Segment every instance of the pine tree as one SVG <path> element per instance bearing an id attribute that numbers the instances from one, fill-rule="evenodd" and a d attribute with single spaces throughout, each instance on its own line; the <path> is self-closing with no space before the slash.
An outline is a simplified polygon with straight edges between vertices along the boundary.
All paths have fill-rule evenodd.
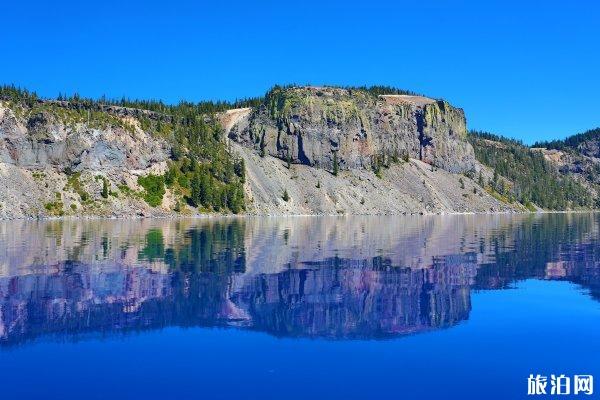
<path id="1" fill-rule="evenodd" d="M 497 170 L 495 167 L 493 176 L 492 185 L 493 189 L 497 191 L 498 187 L 498 185 L 497 187 L 499 175 Z"/>
<path id="2" fill-rule="evenodd" d="M 105 178 L 103 178 L 103 185 L 101 195 L 104 198 L 108 198 L 109 194 L 109 189 L 108 180 Z"/>
<path id="3" fill-rule="evenodd" d="M 334 151 L 333 154 L 333 175 L 336 176 L 338 175 L 339 171 L 339 169 L 337 151 Z"/>
<path id="4" fill-rule="evenodd" d="M 265 136 L 264 131 L 263 133 L 260 140 L 260 157 L 265 157 L 266 153 L 265 150 L 266 146 L 265 141 Z"/>

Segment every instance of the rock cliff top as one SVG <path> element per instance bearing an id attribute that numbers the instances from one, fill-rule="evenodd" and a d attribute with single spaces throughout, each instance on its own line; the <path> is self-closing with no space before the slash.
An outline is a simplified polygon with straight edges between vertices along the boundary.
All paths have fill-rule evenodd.
<path id="1" fill-rule="evenodd" d="M 295 164 L 302 164 L 329 170 L 376 169 L 394 162 L 403 157 L 416 159 L 451 172 L 464 172 L 474 169 L 474 153 L 466 138 L 466 123 L 463 111 L 442 100 L 435 100 L 420 96 L 398 95 L 375 95 L 363 90 L 315 87 L 295 87 L 283 89 L 275 89 L 268 94 L 263 105 L 250 112 L 229 131 L 229 138 L 256 150 Z"/>

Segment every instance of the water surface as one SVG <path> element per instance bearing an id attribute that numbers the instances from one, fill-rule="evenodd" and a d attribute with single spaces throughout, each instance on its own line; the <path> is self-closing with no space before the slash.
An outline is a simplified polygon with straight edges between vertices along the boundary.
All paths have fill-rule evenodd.
<path id="1" fill-rule="evenodd" d="M 526 398 L 528 374 L 593 374 L 600 380 L 600 216 L 593 214 L 554 214 L 550 215 L 398 217 L 312 217 L 182 220 L 4 222 L 0 224 L 0 385 L 4 398 L 110 399 L 195 398 L 219 399 Z"/>

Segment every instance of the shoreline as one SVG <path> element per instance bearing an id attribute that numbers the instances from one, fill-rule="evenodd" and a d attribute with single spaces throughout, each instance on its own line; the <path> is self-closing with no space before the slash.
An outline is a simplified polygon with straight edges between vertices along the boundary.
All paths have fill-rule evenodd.
<path id="1" fill-rule="evenodd" d="M 108 216 L 92 215 L 70 216 L 48 216 L 26 217 L 0 218 L 0 222 L 21 221 L 73 221 L 96 220 L 120 220 L 124 221 L 135 220 L 143 220 L 152 219 L 156 220 L 183 219 L 210 219 L 233 218 L 266 218 L 311 217 L 415 217 L 420 216 L 424 217 L 437 216 L 482 215 L 506 215 L 569 214 L 598 213 L 600 210 L 590 209 L 592 210 L 549 210 L 527 211 L 505 211 L 483 212 L 448 212 L 424 213 L 380 214 L 345 214 L 341 213 L 331 214 L 207 214 L 179 215 L 153 215 L 141 216 L 137 215 L 127 216 Z"/>

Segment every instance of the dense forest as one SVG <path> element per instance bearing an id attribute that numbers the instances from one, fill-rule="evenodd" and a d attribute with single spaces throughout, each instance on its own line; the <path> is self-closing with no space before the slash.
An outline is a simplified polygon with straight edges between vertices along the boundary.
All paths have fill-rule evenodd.
<path id="1" fill-rule="evenodd" d="M 561 150 L 576 149 L 581 143 L 592 140 L 596 140 L 600 139 L 600 128 L 595 128 L 582 133 L 576 134 L 569 137 L 563 140 L 557 140 L 537 142 L 532 147 L 541 147 L 551 149 Z"/>
<path id="2" fill-rule="evenodd" d="M 529 208 L 534 204 L 545 209 L 556 210 L 587 208 L 594 206 L 592 197 L 588 190 L 572 178 L 567 176 L 561 176 L 545 159 L 542 153 L 534 150 L 524 145 L 519 141 L 484 132 L 471 131 L 468 137 L 474 148 L 477 160 L 493 169 L 495 175 L 489 182 L 485 183 L 488 187 L 501 194 L 509 197 L 513 197 Z M 506 182 L 503 177 L 511 182 Z"/>
<path id="3" fill-rule="evenodd" d="M 231 102 L 227 101 L 202 101 L 195 103 L 194 102 L 182 101 L 175 105 L 169 105 L 160 100 L 142 100 L 125 98 L 117 99 L 111 99 L 104 96 L 97 99 L 82 97 L 76 93 L 71 95 L 66 95 L 59 93 L 56 98 L 43 98 L 37 95 L 37 93 L 11 85 L 0 86 L 0 99 L 24 102 L 31 105 L 39 100 L 50 100 L 63 101 L 80 104 L 84 106 L 88 106 L 101 104 L 140 109 L 161 113 L 171 116 L 181 118 L 186 118 L 193 114 L 209 114 L 223 111 L 234 108 L 249 107 L 254 107 L 259 105 L 263 102 L 263 97 L 256 97 L 237 100 Z"/>

